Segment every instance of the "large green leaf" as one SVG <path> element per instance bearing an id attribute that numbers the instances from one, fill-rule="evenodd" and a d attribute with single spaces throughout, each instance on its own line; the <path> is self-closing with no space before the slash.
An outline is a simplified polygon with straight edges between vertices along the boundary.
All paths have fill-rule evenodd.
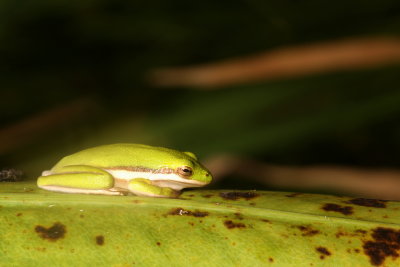
<path id="1" fill-rule="evenodd" d="M 186 191 L 177 199 L 162 199 L 131 196 L 120 197 L 53 193 L 37 189 L 33 183 L 1 183 L 0 188 L 0 266 L 268 266 L 400 266 L 400 202 L 322 195 L 259 191 L 206 191 L 200 190 Z"/>

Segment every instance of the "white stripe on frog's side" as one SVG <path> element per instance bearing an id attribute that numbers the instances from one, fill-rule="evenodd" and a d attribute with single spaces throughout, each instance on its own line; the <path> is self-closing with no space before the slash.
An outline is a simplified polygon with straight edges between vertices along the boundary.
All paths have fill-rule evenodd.
<path id="1" fill-rule="evenodd" d="M 106 171 L 111 174 L 114 178 L 118 179 L 129 180 L 137 178 L 142 178 L 150 180 L 179 180 L 186 181 L 186 179 L 184 179 L 173 173 L 167 173 L 169 174 L 162 173 L 158 173 L 137 171 L 133 171 L 121 169 L 103 169 Z"/>
<path id="2" fill-rule="evenodd" d="M 54 173 L 51 172 L 51 170 L 46 170 L 42 172 L 41 176 L 48 176 Z"/>

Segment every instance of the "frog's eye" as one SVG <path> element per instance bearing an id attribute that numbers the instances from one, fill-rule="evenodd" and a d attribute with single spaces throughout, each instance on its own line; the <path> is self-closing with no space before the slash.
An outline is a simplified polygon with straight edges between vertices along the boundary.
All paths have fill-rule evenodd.
<path id="1" fill-rule="evenodd" d="M 191 167 L 186 166 L 182 166 L 177 169 L 178 174 L 183 177 L 190 177 L 193 173 L 193 171 Z"/>

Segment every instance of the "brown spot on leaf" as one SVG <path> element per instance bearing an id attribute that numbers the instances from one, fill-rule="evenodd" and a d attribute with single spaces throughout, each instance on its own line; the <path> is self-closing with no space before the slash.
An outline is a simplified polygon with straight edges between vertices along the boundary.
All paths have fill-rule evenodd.
<path id="1" fill-rule="evenodd" d="M 17 213 L 16 216 L 20 217 L 22 214 L 23 213 Z"/>
<path id="2" fill-rule="evenodd" d="M 99 235 L 97 236 L 96 237 L 96 244 L 101 246 L 104 245 L 104 236 L 100 235 Z"/>
<path id="3" fill-rule="evenodd" d="M 159 242 L 155 243 L 158 245 L 156 246 L 161 246 L 161 243 Z"/>
<path id="4" fill-rule="evenodd" d="M 252 199 L 260 195 L 254 192 L 222 192 L 218 195 L 223 198 L 229 200 L 237 200 L 241 198 L 248 200 Z"/>
<path id="5" fill-rule="evenodd" d="M 355 198 L 345 202 L 347 203 L 362 206 L 380 208 L 386 208 L 386 204 L 387 200 L 372 199 L 362 198 Z"/>
<path id="6" fill-rule="evenodd" d="M 243 220 L 243 215 L 241 213 L 237 212 L 235 213 L 234 214 L 236 218 L 236 219 Z"/>
<path id="7" fill-rule="evenodd" d="M 269 257 L 269 261 L 272 262 L 275 260 L 271 257 Z"/>
<path id="8" fill-rule="evenodd" d="M 332 211 L 341 213 L 345 215 L 349 215 L 353 214 L 353 207 L 349 206 L 342 206 L 337 204 L 331 203 L 326 203 L 322 208 L 323 210 L 328 211 Z"/>
<path id="9" fill-rule="evenodd" d="M 182 208 L 174 208 L 176 209 L 172 209 L 167 215 L 183 215 L 188 216 L 201 217 L 205 217 L 209 215 L 209 213 L 204 211 L 192 211 L 186 210 Z"/>
<path id="10" fill-rule="evenodd" d="M 378 228 L 373 229 L 372 238 L 375 240 L 364 241 L 363 247 L 365 254 L 369 256 L 371 265 L 379 266 L 383 264 L 386 258 L 390 256 L 394 259 L 399 257 L 400 247 L 400 230 L 396 230 L 391 228 L 378 227 Z"/>
<path id="11" fill-rule="evenodd" d="M 354 232 L 364 235 L 368 232 L 366 230 L 358 229 Z"/>
<path id="12" fill-rule="evenodd" d="M 296 197 L 300 195 L 302 195 L 302 193 L 292 193 L 284 196 L 289 197 Z"/>
<path id="13" fill-rule="evenodd" d="M 237 228 L 244 228 L 246 227 L 245 224 L 238 222 L 234 222 L 231 220 L 226 220 L 225 222 L 224 220 L 224 224 L 228 229 Z"/>
<path id="14" fill-rule="evenodd" d="M 301 225 L 296 227 L 302 232 L 302 236 L 313 236 L 320 233 L 320 231 L 312 228 L 311 226 L 307 225 L 308 226 Z"/>
<path id="15" fill-rule="evenodd" d="M 340 230 L 335 234 L 337 238 L 339 238 L 343 236 L 348 237 L 363 237 L 365 236 L 367 232 L 366 231 L 361 229 L 358 229 L 353 232 L 347 232 L 343 230 Z M 350 239 L 348 242 L 349 243 L 351 243 Z"/>
<path id="16" fill-rule="evenodd" d="M 344 232 L 340 231 L 339 231 L 335 234 L 336 238 L 340 238 L 342 236 L 346 236 L 346 234 Z"/>
<path id="17" fill-rule="evenodd" d="M 58 240 L 59 239 L 64 237 L 66 232 L 66 226 L 58 222 L 55 222 L 51 227 L 47 228 L 38 224 L 35 228 L 35 230 L 41 238 L 45 239 L 49 241 L 54 242 Z"/>
<path id="18" fill-rule="evenodd" d="M 326 255 L 327 256 L 330 256 L 331 254 L 331 253 L 327 248 L 320 246 L 316 248 L 317 252 L 318 252 L 322 255 L 320 255 L 320 259 L 324 259 Z"/>

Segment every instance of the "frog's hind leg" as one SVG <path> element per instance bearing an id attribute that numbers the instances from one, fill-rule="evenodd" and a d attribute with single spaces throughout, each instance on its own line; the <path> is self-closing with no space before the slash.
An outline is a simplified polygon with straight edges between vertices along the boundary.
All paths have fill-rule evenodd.
<path id="1" fill-rule="evenodd" d="M 39 187 L 47 190 L 59 192 L 72 193 L 96 194 L 117 195 L 122 195 L 122 193 L 113 189 L 114 184 L 114 180 L 111 174 L 101 169 L 94 167 L 82 165 L 71 165 L 44 172 L 38 179 L 37 183 Z"/>

